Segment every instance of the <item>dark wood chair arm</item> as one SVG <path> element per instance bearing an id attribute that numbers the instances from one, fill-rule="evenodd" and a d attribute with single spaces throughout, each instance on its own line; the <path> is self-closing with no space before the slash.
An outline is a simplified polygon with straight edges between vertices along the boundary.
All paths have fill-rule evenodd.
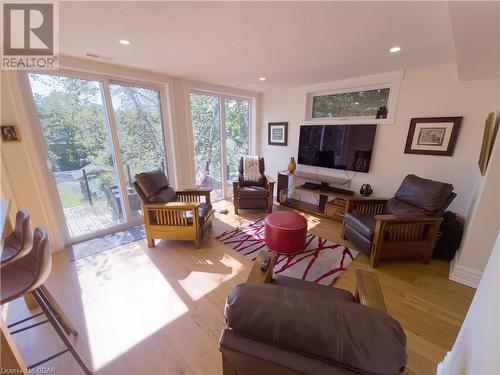
<path id="1" fill-rule="evenodd" d="M 237 197 L 238 191 L 239 193 L 240 185 L 239 180 L 234 180 L 232 181 L 233 189 L 233 196 L 236 197 Z"/>
<path id="2" fill-rule="evenodd" d="M 254 262 L 251 269 L 250 273 L 247 279 L 247 282 L 252 283 L 271 283 L 273 274 L 273 269 L 275 262 L 276 258 L 276 254 L 272 252 L 266 251 L 261 251 L 257 258 Z M 263 261 L 266 257 L 270 257 L 270 260 L 266 269 L 264 270 L 261 269 L 261 265 Z"/>
<path id="3" fill-rule="evenodd" d="M 275 182 L 274 180 L 267 180 L 266 183 L 266 188 L 269 192 L 271 196 L 273 195 Z"/>
<path id="4" fill-rule="evenodd" d="M 269 175 L 265 175 L 266 179 L 269 183 L 273 183 L 277 182 L 273 179 L 273 177 Z"/>
<path id="5" fill-rule="evenodd" d="M 416 216 L 395 215 L 391 215 L 385 214 L 387 215 L 375 215 L 375 219 L 381 221 L 388 223 L 396 223 L 400 224 L 411 223 L 431 223 L 443 221 L 441 217 Z"/>
<path id="6" fill-rule="evenodd" d="M 371 307 L 379 310 L 387 313 L 385 302 L 383 296 L 382 291 L 379 280 L 376 274 L 373 272 L 361 270 L 356 270 L 356 291 L 355 295 L 356 301 L 363 305 Z"/>

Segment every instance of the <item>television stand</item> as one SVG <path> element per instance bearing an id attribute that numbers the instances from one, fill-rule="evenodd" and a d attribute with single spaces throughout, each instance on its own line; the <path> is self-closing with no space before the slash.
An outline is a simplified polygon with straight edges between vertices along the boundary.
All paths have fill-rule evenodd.
<path id="1" fill-rule="evenodd" d="M 346 179 L 303 172 L 297 172 L 293 175 L 287 171 L 282 171 L 278 173 L 277 195 L 280 205 L 306 212 L 318 216 L 325 217 L 342 222 L 344 216 L 348 198 L 355 196 L 354 191 L 346 189 L 350 184 L 350 180 Z M 292 175 L 306 180 L 306 184 L 293 187 L 295 190 L 304 191 L 319 195 L 319 204 L 314 204 L 294 199 L 280 199 L 280 197 L 286 196 L 289 186 L 289 180 Z M 327 184 L 332 183 L 342 186 L 342 188 L 332 187 Z M 311 190 L 311 186 L 319 186 L 319 187 Z M 322 187 L 321 183 L 324 183 Z"/>

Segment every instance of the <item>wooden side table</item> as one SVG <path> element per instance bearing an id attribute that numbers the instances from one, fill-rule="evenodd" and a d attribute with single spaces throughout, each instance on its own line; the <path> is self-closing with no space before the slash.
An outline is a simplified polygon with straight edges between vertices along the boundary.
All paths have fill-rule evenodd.
<path id="1" fill-rule="evenodd" d="M 336 221 L 343 222 L 344 217 L 346 212 L 347 204 L 347 198 L 343 197 L 336 197 L 329 201 L 325 206 L 325 210 L 324 215 Z"/>

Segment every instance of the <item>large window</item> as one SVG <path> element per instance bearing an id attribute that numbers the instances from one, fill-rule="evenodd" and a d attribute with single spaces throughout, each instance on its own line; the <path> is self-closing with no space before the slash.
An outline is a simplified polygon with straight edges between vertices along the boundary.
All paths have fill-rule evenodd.
<path id="1" fill-rule="evenodd" d="M 29 80 L 46 150 L 68 231 L 68 244 L 92 237 L 120 226 L 131 225 L 142 213 L 140 200 L 131 185 L 134 173 L 159 168 L 166 169 L 163 130 L 161 115 L 160 92 L 154 89 L 114 84 L 103 81 L 34 73 L 29 75 Z M 107 102 L 106 97 L 112 97 L 111 103 Z"/>
<path id="2" fill-rule="evenodd" d="M 196 184 L 198 188 L 208 188 L 212 190 L 212 199 L 228 198 L 232 193 L 232 180 L 238 176 L 238 167 L 240 158 L 249 153 L 250 125 L 250 100 L 243 98 L 237 98 L 199 92 L 190 92 L 191 119 L 192 125 Z"/>

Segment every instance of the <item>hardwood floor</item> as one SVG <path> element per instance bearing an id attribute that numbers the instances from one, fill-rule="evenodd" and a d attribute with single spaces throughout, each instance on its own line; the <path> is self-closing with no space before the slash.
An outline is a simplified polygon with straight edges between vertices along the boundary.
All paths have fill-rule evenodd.
<path id="1" fill-rule="evenodd" d="M 232 214 L 232 205 L 227 202 L 217 202 L 216 209 L 227 208 L 231 212 L 227 215 L 216 213 L 213 230 L 205 238 L 201 249 L 195 250 L 191 242 L 162 241 L 153 249 L 148 249 L 145 239 L 70 263 L 66 251 L 54 254 L 52 275 L 46 285 L 68 314 L 80 333 L 75 342 L 86 360 L 98 374 L 221 374 L 221 363 L 217 345 L 219 335 L 224 325 L 223 307 L 226 296 L 235 285 L 245 281 L 252 263 L 249 260 L 214 239 L 214 235 L 247 221 L 263 216 L 263 213 L 243 213 L 239 217 Z M 409 355 L 408 374 L 432 374 L 447 351 L 451 349 L 474 293 L 473 289 L 448 280 L 448 263 L 434 260 L 428 265 L 409 260 L 403 261 L 383 262 L 375 271 L 380 279 L 389 314 L 401 323 L 408 337 Z M 13 336 L 27 364 L 34 363 L 62 349 L 62 344 L 48 323 Z M 311 231 L 330 240 L 351 245 L 340 239 L 340 224 L 331 220 L 309 216 L 308 221 Z M 370 269 L 367 256 L 359 255 L 334 286 L 354 291 L 355 269 Z M 83 373 L 68 353 L 42 366 L 55 368 L 58 374 L 79 374 Z M 5 312 L 9 323 L 30 315 L 21 298 L 9 305 Z"/>

